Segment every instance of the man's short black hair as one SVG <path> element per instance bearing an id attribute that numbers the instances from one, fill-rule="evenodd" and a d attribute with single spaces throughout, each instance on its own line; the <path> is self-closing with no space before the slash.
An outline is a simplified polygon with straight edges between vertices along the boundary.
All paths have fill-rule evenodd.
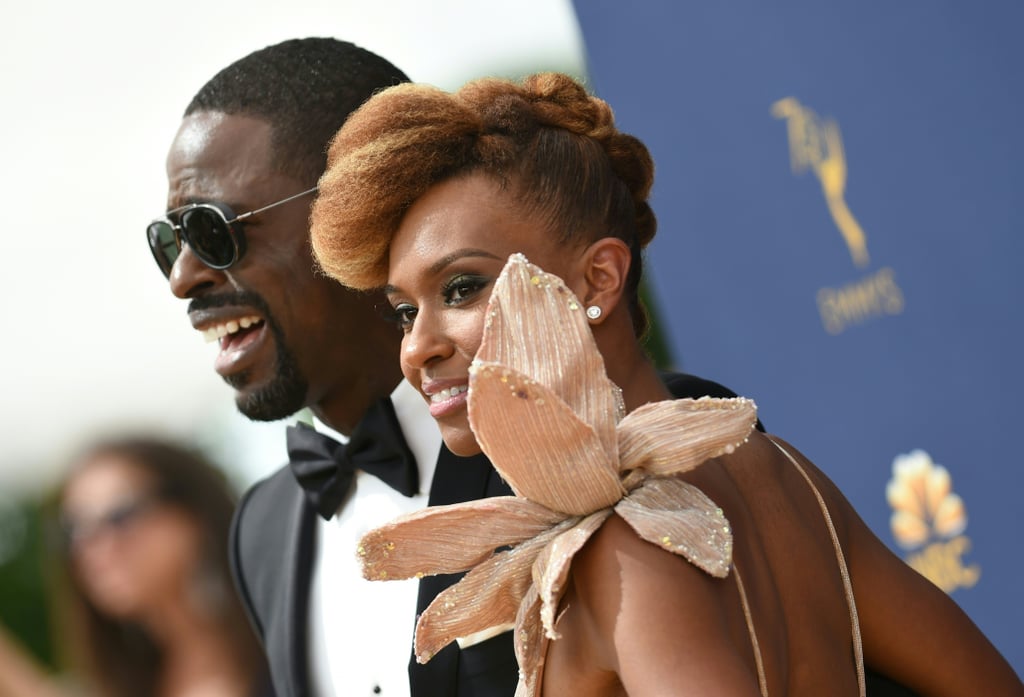
<path id="1" fill-rule="evenodd" d="M 349 115 L 378 90 L 410 80 L 403 72 L 383 58 L 351 43 L 330 38 L 305 38 L 289 40 L 255 51 L 223 69 L 201 88 L 185 110 L 185 117 L 197 111 L 213 111 L 257 117 L 269 122 L 273 129 L 272 144 L 276 169 L 314 185 L 326 167 L 326 147 Z"/>

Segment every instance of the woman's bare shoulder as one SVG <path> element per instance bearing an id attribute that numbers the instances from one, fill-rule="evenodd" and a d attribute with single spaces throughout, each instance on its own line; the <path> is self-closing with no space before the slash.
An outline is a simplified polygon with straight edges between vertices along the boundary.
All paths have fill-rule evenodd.
<path id="1" fill-rule="evenodd" d="M 629 695 L 674 693 L 665 686 L 675 686 L 677 693 L 698 689 L 705 694 L 757 694 L 757 684 L 743 655 L 747 647 L 737 647 L 729 620 L 729 603 L 733 601 L 730 580 L 714 578 L 682 558 L 641 539 L 623 518 L 612 515 L 581 551 L 573 562 L 571 604 L 565 614 L 576 613 L 570 625 L 587 634 L 586 640 L 618 675 Z"/>

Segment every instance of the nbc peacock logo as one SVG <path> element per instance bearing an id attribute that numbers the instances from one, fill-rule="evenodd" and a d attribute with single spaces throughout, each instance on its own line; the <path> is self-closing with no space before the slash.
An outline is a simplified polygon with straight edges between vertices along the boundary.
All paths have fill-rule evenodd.
<path id="1" fill-rule="evenodd" d="M 892 469 L 893 475 L 886 488 L 886 497 L 893 512 L 890 521 L 891 531 L 896 542 L 905 552 L 904 560 L 948 594 L 959 588 L 970 588 L 978 582 L 981 572 L 977 564 L 964 565 L 963 557 L 972 544 L 966 535 L 967 519 L 966 508 L 961 498 L 953 491 L 951 475 L 946 468 L 933 462 L 931 457 L 925 450 L 917 449 L 907 454 L 901 454 L 894 459 Z"/>

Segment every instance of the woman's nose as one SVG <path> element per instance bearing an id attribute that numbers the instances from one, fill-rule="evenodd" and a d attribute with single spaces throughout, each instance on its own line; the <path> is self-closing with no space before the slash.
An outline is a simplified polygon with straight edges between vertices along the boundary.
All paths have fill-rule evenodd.
<path id="1" fill-rule="evenodd" d="M 428 367 L 452 355 L 454 349 L 447 337 L 443 327 L 430 313 L 425 313 L 421 311 L 416 317 L 411 328 L 403 337 L 402 346 L 402 362 L 407 366 L 418 370 Z"/>

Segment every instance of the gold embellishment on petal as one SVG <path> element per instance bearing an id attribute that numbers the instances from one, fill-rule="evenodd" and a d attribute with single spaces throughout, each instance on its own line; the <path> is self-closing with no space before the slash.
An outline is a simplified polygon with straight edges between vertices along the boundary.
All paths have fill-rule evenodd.
<path id="1" fill-rule="evenodd" d="M 689 561 L 711 575 L 720 578 L 726 577 L 731 563 L 732 538 L 730 527 L 724 520 L 717 505 L 695 486 L 677 478 L 650 478 L 615 506 L 615 512 L 625 520 L 641 537 L 667 550 L 685 557 Z"/>
<path id="2" fill-rule="evenodd" d="M 618 426 L 620 467 L 624 470 L 642 468 L 652 475 L 666 475 L 690 470 L 709 459 L 729 453 L 747 440 L 756 422 L 756 408 L 751 400 L 741 398 L 727 399 L 704 397 L 695 400 L 683 399 L 653 403 L 642 406 L 626 416 Z"/>

